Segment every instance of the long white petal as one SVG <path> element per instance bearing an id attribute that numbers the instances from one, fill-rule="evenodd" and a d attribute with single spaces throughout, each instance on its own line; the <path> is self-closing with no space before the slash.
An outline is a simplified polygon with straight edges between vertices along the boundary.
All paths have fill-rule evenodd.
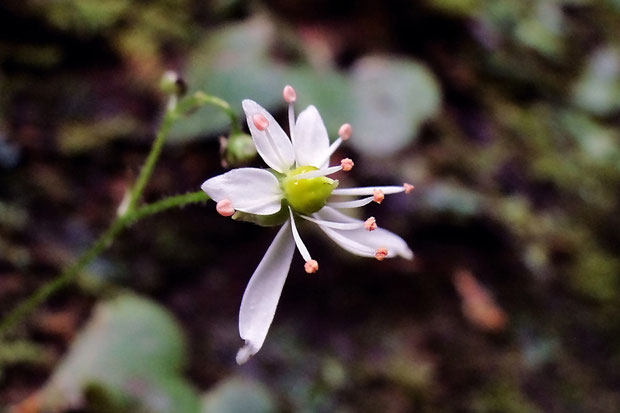
<path id="1" fill-rule="evenodd" d="M 363 245 L 374 250 L 381 247 L 387 248 L 388 252 L 387 257 L 393 257 L 397 255 L 409 259 L 413 259 L 413 253 L 403 239 L 397 235 L 389 231 L 382 228 L 378 228 L 373 231 L 368 231 L 362 228 L 357 230 L 344 231 L 327 228 L 350 240 Z M 327 221 L 348 223 L 353 222 L 361 222 L 361 221 L 345 215 L 334 209 L 329 207 L 325 207 L 313 215 L 319 218 Z M 327 235 L 344 248 L 348 249 L 343 243 L 331 236 L 325 228 L 320 226 L 320 227 Z"/>
<path id="2" fill-rule="evenodd" d="M 201 188 L 216 202 L 226 199 L 231 200 L 231 206 L 235 209 L 243 212 L 261 215 L 269 215 L 278 212 L 281 208 L 281 200 L 283 196 L 278 180 L 273 174 L 266 170 L 255 168 L 238 168 L 209 179 L 202 184 Z"/>
<path id="3" fill-rule="evenodd" d="M 245 340 L 245 345 L 238 351 L 236 359 L 238 364 L 242 364 L 259 351 L 263 344 L 274 317 L 282 290 L 289 271 L 295 248 L 295 243 L 292 237 L 290 223 L 288 220 L 279 231 L 251 278 L 244 293 L 240 308 L 239 323 L 239 330 L 241 338 Z"/>
<path id="4" fill-rule="evenodd" d="M 253 140 L 258 152 L 263 159 L 270 167 L 279 172 L 284 173 L 288 171 L 294 164 L 295 160 L 295 153 L 291 141 L 283 130 L 270 113 L 261 106 L 252 100 L 245 99 L 242 104 Z M 266 118 L 269 124 L 266 131 L 259 131 L 254 124 L 252 117 L 257 114 L 260 114 Z M 271 138 L 268 136 L 267 130 Z"/>
<path id="5" fill-rule="evenodd" d="M 374 190 L 381 190 L 385 195 L 398 193 L 406 191 L 405 190 L 404 186 L 378 186 L 374 187 L 369 187 L 349 188 L 335 189 L 332 193 L 332 195 L 347 196 L 354 196 L 373 195 Z"/>
<path id="6" fill-rule="evenodd" d="M 325 125 L 316 107 L 312 105 L 299 114 L 296 122 L 293 143 L 295 154 L 296 162 L 298 166 L 314 166 L 318 168 L 322 168 L 329 152 L 329 139 Z"/>
<path id="7" fill-rule="evenodd" d="M 344 249 L 349 252 L 356 255 L 366 257 L 374 257 L 377 250 L 367 246 L 359 243 L 353 240 L 339 232 L 333 229 L 326 226 L 319 226 L 326 234 L 330 238 Z"/>

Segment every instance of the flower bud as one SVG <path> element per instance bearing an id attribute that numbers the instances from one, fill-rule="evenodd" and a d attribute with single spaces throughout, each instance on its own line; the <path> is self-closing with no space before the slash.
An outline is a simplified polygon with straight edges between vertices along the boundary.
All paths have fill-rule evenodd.
<path id="1" fill-rule="evenodd" d="M 223 160 L 228 167 L 236 167 L 246 165 L 252 162 L 255 158 L 257 154 L 256 148 L 250 135 L 240 133 L 236 134 L 230 135 L 228 139 L 223 139 L 220 141 Z"/>
<path id="2" fill-rule="evenodd" d="M 160 90 L 164 93 L 170 95 L 174 95 L 180 97 L 184 95 L 187 91 L 187 86 L 184 80 L 174 71 L 169 70 L 164 73 L 161 79 L 160 84 Z"/>

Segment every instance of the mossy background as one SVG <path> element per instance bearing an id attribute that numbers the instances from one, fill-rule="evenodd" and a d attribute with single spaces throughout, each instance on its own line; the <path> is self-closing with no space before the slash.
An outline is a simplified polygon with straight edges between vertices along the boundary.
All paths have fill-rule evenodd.
<path id="1" fill-rule="evenodd" d="M 341 178 L 341 186 L 410 183 L 417 187 L 412 196 L 394 196 L 363 211 L 384 227 L 405 237 L 416 254 L 415 260 L 368 261 L 345 253 L 308 225 L 302 228 L 304 239 L 321 266 L 320 273 L 308 277 L 296 255 L 271 331 L 261 352 L 248 365 L 236 367 L 238 305 L 247 281 L 275 234 L 274 230 L 221 218 L 211 204 L 189 207 L 147 219 L 125 233 L 74 284 L 52 298 L 0 345 L 0 408 L 29 400 L 39 410 L 31 395 L 45 393 L 54 377 L 75 376 L 61 356 L 76 353 L 76 341 L 91 343 L 93 354 L 133 358 L 108 349 L 90 315 L 120 306 L 127 289 L 142 297 L 126 299 L 146 312 L 155 304 L 162 335 L 174 349 L 174 363 L 153 373 L 137 364 L 141 375 L 165 373 L 159 392 L 183 396 L 188 403 L 168 411 L 195 411 L 200 394 L 203 411 L 432 412 L 617 412 L 620 408 L 620 4 L 617 0 L 324 1 L 151 0 L 11 0 L 0 3 L 0 310 L 2 314 L 75 259 L 107 225 L 147 154 L 166 99 L 157 89 L 164 70 L 177 69 L 190 88 L 223 97 L 239 111 L 241 98 L 251 98 L 270 108 L 281 121 L 287 119 L 280 92 L 287 82 L 298 88 L 299 106 L 316 103 L 332 136 L 342 122 L 354 124 L 354 137 L 338 152 L 357 162 L 351 174 Z M 228 133 L 227 117 L 207 108 L 178 124 L 148 187 L 146 200 L 197 189 L 206 178 L 222 173 L 217 136 Z M 125 386 L 92 378 L 72 385 L 83 400 L 72 408 L 59 402 L 59 411 L 159 411 L 144 392 L 129 388 L 130 398 L 109 396 Z M 115 366 L 123 362 L 103 359 L 101 366 Z M 127 328 L 127 346 L 138 345 Z"/>

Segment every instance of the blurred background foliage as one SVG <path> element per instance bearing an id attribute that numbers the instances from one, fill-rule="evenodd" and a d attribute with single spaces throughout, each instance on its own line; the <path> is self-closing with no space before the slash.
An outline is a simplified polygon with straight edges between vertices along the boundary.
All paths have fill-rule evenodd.
<path id="1" fill-rule="evenodd" d="M 288 82 L 298 89 L 298 111 L 312 102 L 323 116 L 332 137 L 341 123 L 352 122 L 355 136 L 337 154 L 355 158 L 356 169 L 341 180 L 346 184 L 415 183 L 414 196 L 389 198 L 380 208 L 368 207 L 379 223 L 405 237 L 417 255 L 414 261 L 369 262 L 345 254 L 308 228 L 304 238 L 321 262 L 321 274 L 307 277 L 296 257 L 267 344 L 254 360 L 242 368 L 235 365 L 237 311 L 245 284 L 275 234 L 266 229 L 221 219 L 210 205 L 190 207 L 146 220 L 127 232 L 81 276 L 78 283 L 52 298 L 0 345 L 0 406 L 18 405 L 14 411 L 163 412 L 338 411 L 617 412 L 620 407 L 620 213 L 620 2 L 614 0 L 462 0 L 386 1 L 92 0 L 10 0 L 0 3 L 0 312 L 5 312 L 75 259 L 109 222 L 147 152 L 165 100 L 157 88 L 164 70 L 177 69 L 190 88 L 226 98 L 239 112 L 242 98 L 254 98 L 284 120 L 281 89 Z M 178 124 L 145 196 L 149 200 L 197 189 L 206 178 L 222 172 L 217 138 L 229 130 L 225 116 L 206 108 Z"/>

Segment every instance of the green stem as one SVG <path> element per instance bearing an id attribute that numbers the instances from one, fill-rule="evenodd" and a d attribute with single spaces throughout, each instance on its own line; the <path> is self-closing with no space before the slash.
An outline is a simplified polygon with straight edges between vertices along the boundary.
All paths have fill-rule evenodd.
<path id="1" fill-rule="evenodd" d="M 126 210 L 121 213 L 124 214 L 129 213 L 135 209 L 143 192 L 145 187 L 149 180 L 172 127 L 177 120 L 183 116 L 205 105 L 212 105 L 222 110 L 230 119 L 232 132 L 237 134 L 240 130 L 236 114 L 229 104 L 225 101 L 217 97 L 209 95 L 199 91 L 177 102 L 175 96 L 171 97 L 158 132 L 145 162 L 140 171 L 138 178 L 136 182 L 130 191 L 129 200 Z"/>
<path id="2" fill-rule="evenodd" d="M 208 95 L 202 92 L 197 92 L 194 96 L 203 104 L 208 104 L 216 107 L 220 109 L 229 117 L 231 126 L 231 134 L 241 133 L 241 128 L 240 128 L 236 112 L 232 109 L 229 103 L 217 97 Z"/>
<path id="3" fill-rule="evenodd" d="M 143 218 L 169 209 L 207 201 L 209 198 L 203 191 L 199 191 L 180 195 L 168 197 L 153 203 L 145 205 L 116 218 L 105 232 L 84 252 L 80 256 L 76 262 L 65 270 L 57 277 L 41 286 L 36 292 L 18 305 L 8 314 L 4 318 L 0 324 L 0 338 L 9 331 L 15 323 L 30 313 L 50 296 L 63 287 L 75 280 L 81 271 L 106 249 L 110 247 L 118 234 L 138 221 Z"/>
<path id="4" fill-rule="evenodd" d="M 125 213 L 129 213 L 134 210 L 139 199 L 143 192 L 146 185 L 152 174 L 155 165 L 160 155 L 169 132 L 173 125 L 176 117 L 174 115 L 175 109 L 168 109 L 165 114 L 150 151 L 144 164 L 141 169 L 140 173 L 136 182 L 130 192 L 130 199 Z"/>
<path id="5" fill-rule="evenodd" d="M 209 197 L 201 191 L 166 198 L 154 203 L 137 207 L 140 198 L 151 176 L 172 127 L 177 120 L 204 105 L 212 105 L 224 111 L 231 120 L 231 131 L 240 132 L 236 114 L 227 102 L 219 98 L 201 92 L 197 92 L 178 101 L 176 96 L 171 96 L 161 123 L 150 151 L 135 183 L 129 192 L 127 207 L 122 209 L 107 229 L 78 259 L 75 263 L 64 271 L 57 277 L 44 284 L 30 296 L 20 303 L 5 316 L 0 323 L 0 338 L 4 335 L 21 319 L 31 312 L 53 294 L 68 284 L 74 281 L 82 270 L 106 249 L 111 245 L 118 234 L 141 218 L 161 212 L 168 209 L 194 203 L 206 201 Z"/>

